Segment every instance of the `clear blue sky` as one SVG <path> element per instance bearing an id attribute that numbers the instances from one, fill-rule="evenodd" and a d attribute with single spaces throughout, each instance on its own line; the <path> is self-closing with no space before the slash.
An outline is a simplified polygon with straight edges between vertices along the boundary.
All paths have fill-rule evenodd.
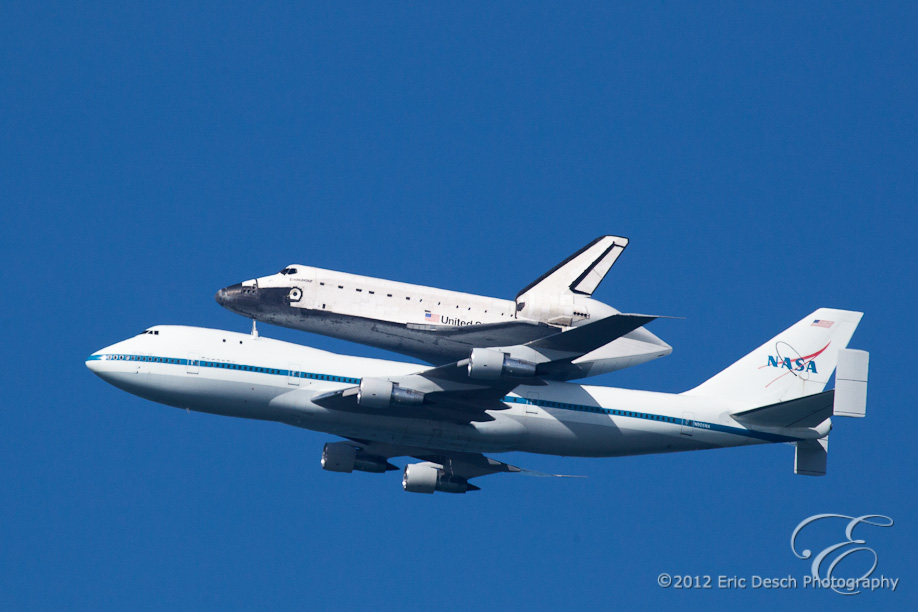
<path id="1" fill-rule="evenodd" d="M 3 205 L 3 408 L 0 412 L 0 609 L 184 609 L 527 610 L 858 608 L 903 609 L 916 606 L 915 398 L 915 234 L 918 229 L 918 15 L 914 3 L 731 3 L 702 7 L 685 2 L 548 4 L 338 3 L 331 8 L 288 3 L 122 4 L 5 2 L 0 9 L 0 193 Z M 821 305 L 865 311 L 852 345 L 872 352 L 868 418 L 836 422 L 826 478 L 793 476 L 793 449 L 784 445 L 593 461 L 514 454 L 504 458 L 533 469 L 587 475 L 583 481 L 494 476 L 481 479 L 482 492 L 462 496 L 405 494 L 396 474 L 332 474 L 319 469 L 319 454 L 329 436 L 277 425 L 182 412 L 126 395 L 93 376 L 82 364 L 89 353 L 155 324 L 189 324 L 246 331 L 250 324 L 214 303 L 215 290 L 295 262 L 506 298 L 581 245 L 604 232 L 628 236 L 633 241 L 595 296 L 621 309 L 686 317 L 654 322 L 650 328 L 676 348 L 670 357 L 591 382 L 676 393 L 695 385 Z M 879 554 L 878 573 L 902 578 L 897 592 L 843 597 L 814 591 L 677 591 L 656 586 L 658 573 L 803 576 L 807 566 L 790 552 L 789 535 L 800 520 L 820 512 L 889 515 L 896 526 L 863 533 Z M 364 347 L 262 325 L 264 335 L 357 355 L 381 355 Z"/>

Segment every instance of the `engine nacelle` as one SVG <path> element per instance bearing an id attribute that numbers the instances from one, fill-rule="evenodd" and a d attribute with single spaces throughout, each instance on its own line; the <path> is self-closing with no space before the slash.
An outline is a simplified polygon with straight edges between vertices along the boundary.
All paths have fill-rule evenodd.
<path id="1" fill-rule="evenodd" d="M 361 379 L 358 391 L 357 401 L 359 405 L 371 408 L 388 408 L 393 404 L 411 406 L 424 404 L 424 393 L 415 390 L 403 388 L 391 382 L 374 378 Z"/>
<path id="2" fill-rule="evenodd" d="M 468 369 L 468 375 L 472 378 L 490 380 L 498 379 L 502 377 L 517 378 L 533 377 L 536 373 L 536 364 L 527 361 L 515 359 L 506 354 L 496 350 L 484 348 L 473 348 L 470 354 Z"/>
<path id="3" fill-rule="evenodd" d="M 410 464 L 405 467 L 403 475 L 403 487 L 405 491 L 411 492 L 432 494 L 436 491 L 451 493 L 464 493 L 470 490 L 478 490 L 474 485 L 469 485 L 467 479 L 448 475 L 445 471 L 430 464 Z"/>
<path id="4" fill-rule="evenodd" d="M 355 470 L 376 473 L 381 473 L 391 469 L 396 469 L 383 457 L 369 454 L 362 451 L 345 442 L 329 443 L 324 446 L 321 462 L 322 468 L 329 471 L 349 473 Z"/>

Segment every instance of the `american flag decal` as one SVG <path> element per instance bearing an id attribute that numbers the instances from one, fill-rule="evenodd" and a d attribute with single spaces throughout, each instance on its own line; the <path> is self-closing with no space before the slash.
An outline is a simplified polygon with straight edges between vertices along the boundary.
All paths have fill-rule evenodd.
<path id="1" fill-rule="evenodd" d="M 425 311 L 425 320 L 432 322 L 439 323 L 440 321 L 440 315 L 438 314 L 433 314 L 429 311 Z"/>
<path id="2" fill-rule="evenodd" d="M 834 323 L 833 321 L 823 320 L 816 319 L 818 320 L 814 320 L 811 326 L 818 327 L 826 328 L 830 328 Z"/>

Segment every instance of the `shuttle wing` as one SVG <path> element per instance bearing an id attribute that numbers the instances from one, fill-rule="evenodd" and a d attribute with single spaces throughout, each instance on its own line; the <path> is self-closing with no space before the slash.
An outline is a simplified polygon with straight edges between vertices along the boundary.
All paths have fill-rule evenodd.
<path id="1" fill-rule="evenodd" d="M 659 317 L 652 315 L 631 314 L 619 313 L 582 326 L 535 339 L 524 344 L 509 346 L 500 346 L 484 350 L 500 352 L 517 359 L 528 361 L 536 365 L 536 373 L 538 377 L 553 378 L 552 374 L 558 369 L 578 358 L 643 326 Z M 425 377 L 462 381 L 474 380 L 468 374 L 469 358 L 426 370 L 422 373 Z M 519 385 L 522 379 L 512 379 Z"/>

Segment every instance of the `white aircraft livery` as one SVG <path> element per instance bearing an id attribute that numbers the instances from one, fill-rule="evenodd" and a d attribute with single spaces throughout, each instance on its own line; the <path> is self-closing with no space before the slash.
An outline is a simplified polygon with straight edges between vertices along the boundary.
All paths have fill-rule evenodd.
<path id="1" fill-rule="evenodd" d="M 586 353 L 654 319 L 650 316 L 617 314 L 516 346 L 472 349 L 470 357 L 430 369 L 399 362 L 345 356 L 252 335 L 184 326 L 157 326 L 92 354 L 85 363 L 92 372 L 116 387 L 155 402 L 201 412 L 278 422 L 343 437 L 324 446 L 321 463 L 324 470 L 382 472 L 397 469 L 390 461 L 397 456 L 418 459 L 403 469 L 402 485 L 406 491 L 464 493 L 478 488 L 468 480 L 497 472 L 529 472 L 484 455 L 512 451 L 568 456 L 605 457 L 708 449 L 777 442 L 795 445 L 795 473 L 811 475 L 825 474 L 831 415 L 864 417 L 866 408 L 868 353 L 846 348 L 863 313 L 821 308 L 700 385 L 679 395 L 576 384 L 545 379 L 555 359 L 568 360 L 572 352 Z M 823 391 L 834 371 L 836 388 Z"/>
<path id="2" fill-rule="evenodd" d="M 393 351 L 439 365 L 469 357 L 472 348 L 518 345 L 618 313 L 615 309 L 590 297 L 629 242 L 626 237 L 600 236 L 519 292 L 515 300 L 505 300 L 326 270 L 298 264 L 289 265 L 275 275 L 254 279 L 219 290 L 215 297 L 223 307 L 254 320 L 335 337 Z M 566 362 L 557 362 L 552 372 L 543 372 L 544 377 L 563 381 L 591 376 L 645 363 L 671 353 L 672 348 L 646 329 L 637 328 L 604 346 Z"/>

